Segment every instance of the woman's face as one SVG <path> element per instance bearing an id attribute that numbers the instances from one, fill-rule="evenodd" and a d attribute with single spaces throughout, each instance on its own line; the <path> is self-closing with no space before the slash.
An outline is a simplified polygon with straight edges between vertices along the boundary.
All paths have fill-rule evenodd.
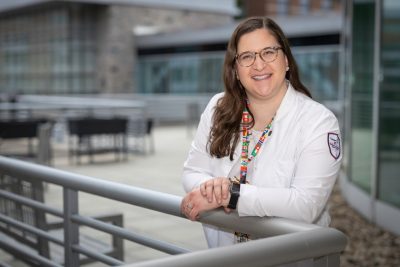
<path id="1" fill-rule="evenodd" d="M 288 65 L 287 58 L 281 49 L 278 49 L 276 59 L 271 62 L 265 62 L 261 59 L 259 54 L 257 54 L 254 63 L 250 66 L 246 67 L 241 65 L 236 60 L 236 69 L 239 80 L 245 89 L 250 102 L 256 100 L 263 100 L 272 99 L 277 96 L 285 93 L 286 85 L 285 78 L 286 70 Z M 267 47 L 280 47 L 279 43 L 273 35 L 266 29 L 258 29 L 254 31 L 243 35 L 239 40 L 237 50 L 238 55 L 248 51 L 257 53 Z"/>

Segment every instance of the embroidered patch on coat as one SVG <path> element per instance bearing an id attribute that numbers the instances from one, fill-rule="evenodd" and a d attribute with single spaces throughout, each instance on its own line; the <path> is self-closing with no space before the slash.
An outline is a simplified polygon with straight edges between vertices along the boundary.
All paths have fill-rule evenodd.
<path id="1" fill-rule="evenodd" d="M 330 153 L 331 154 L 333 158 L 337 159 L 340 157 L 341 151 L 341 147 L 339 135 L 335 133 L 328 133 L 328 145 Z"/>

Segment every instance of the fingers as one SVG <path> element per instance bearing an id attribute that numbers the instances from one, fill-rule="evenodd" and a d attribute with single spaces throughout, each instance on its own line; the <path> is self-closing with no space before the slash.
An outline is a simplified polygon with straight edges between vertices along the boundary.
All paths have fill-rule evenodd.
<path id="1" fill-rule="evenodd" d="M 193 221 L 196 220 L 197 214 L 196 210 L 195 210 L 193 205 L 192 203 L 188 203 L 186 206 L 186 217 Z"/>
<path id="2" fill-rule="evenodd" d="M 184 198 L 181 203 L 180 210 L 182 214 L 186 215 L 186 211 L 185 213 L 186 209 L 187 203 L 185 203 L 185 198 Z"/>
<path id="3" fill-rule="evenodd" d="M 228 198 L 230 195 L 229 189 L 230 187 L 230 181 L 227 179 L 222 179 L 221 182 L 221 184 L 214 188 L 214 194 L 218 204 L 220 205 L 224 205 L 224 203 L 228 201 L 229 202 Z"/>
<path id="4" fill-rule="evenodd" d="M 181 203 L 180 209 L 182 214 L 192 221 L 198 220 L 201 212 L 212 210 L 222 206 L 226 207 L 227 206 L 226 202 L 229 202 L 228 197 L 224 198 L 226 195 L 225 191 L 229 191 L 229 181 L 227 178 L 216 178 L 202 184 L 199 188 L 195 188 L 184 197 Z M 211 197 L 211 201 L 207 200 L 210 195 Z M 225 209 L 225 211 L 229 212 L 229 209 Z"/>
<path id="5" fill-rule="evenodd" d="M 190 220 L 195 221 L 199 218 L 199 214 L 197 209 L 191 208 L 193 209 L 190 209 L 188 216 L 187 216 Z"/>
<path id="6" fill-rule="evenodd" d="M 222 199 L 222 180 L 221 178 L 218 178 L 214 179 L 214 195 L 217 202 L 220 206 Z"/>
<path id="7" fill-rule="evenodd" d="M 225 213 L 229 213 L 228 214 L 232 211 L 230 208 L 224 207 L 224 208 Z"/>
<path id="8" fill-rule="evenodd" d="M 200 191 L 203 197 L 207 198 L 207 199 L 210 204 L 213 200 L 214 186 L 214 179 L 212 179 L 205 182 L 200 185 Z"/>
<path id="9" fill-rule="evenodd" d="M 223 200 L 226 200 L 229 196 L 230 180 L 228 179 L 224 179 L 222 185 L 222 196 Z"/>
<path id="10" fill-rule="evenodd" d="M 185 215 L 188 218 L 193 221 L 198 217 L 198 215 L 194 208 L 194 205 L 186 196 L 181 203 L 181 208 L 180 206 L 181 212 L 181 213 Z"/>
<path id="11" fill-rule="evenodd" d="M 206 197 L 207 196 L 206 187 L 206 182 L 205 182 L 201 184 L 200 187 L 200 191 L 203 197 Z"/>
<path id="12" fill-rule="evenodd" d="M 230 182 L 228 178 L 221 177 L 217 177 L 209 180 L 205 182 L 200 185 L 200 189 L 202 196 L 207 198 L 208 202 L 210 203 L 212 202 L 214 197 L 218 204 L 221 205 L 223 200 L 227 199 L 229 195 L 229 188 Z"/>

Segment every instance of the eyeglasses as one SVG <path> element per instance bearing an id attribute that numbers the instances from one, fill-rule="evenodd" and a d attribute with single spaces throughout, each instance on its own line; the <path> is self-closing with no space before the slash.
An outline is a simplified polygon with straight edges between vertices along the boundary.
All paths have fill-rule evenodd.
<path id="1" fill-rule="evenodd" d="M 266 63 L 269 63 L 275 61 L 277 57 L 279 49 L 283 49 L 280 47 L 265 47 L 267 48 L 263 48 L 260 52 L 255 52 L 247 51 L 240 54 L 235 57 L 238 63 L 243 67 L 249 67 L 253 65 L 256 59 L 256 55 L 258 54 L 262 60 Z"/>

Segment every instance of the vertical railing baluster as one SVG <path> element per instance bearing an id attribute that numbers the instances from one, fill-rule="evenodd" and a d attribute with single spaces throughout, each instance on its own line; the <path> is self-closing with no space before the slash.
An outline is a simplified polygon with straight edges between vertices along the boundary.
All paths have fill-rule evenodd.
<path id="1" fill-rule="evenodd" d="M 78 213 L 78 191 L 63 187 L 64 203 L 64 250 L 65 266 L 70 266 L 72 267 L 79 266 L 79 254 L 73 251 L 72 247 L 79 244 L 79 227 L 76 223 L 72 223 L 71 216 Z"/>
<path id="2" fill-rule="evenodd" d="M 330 254 L 325 256 L 327 259 L 327 265 L 325 266 L 330 267 L 340 267 L 340 253 L 333 253 L 335 254 Z"/>

